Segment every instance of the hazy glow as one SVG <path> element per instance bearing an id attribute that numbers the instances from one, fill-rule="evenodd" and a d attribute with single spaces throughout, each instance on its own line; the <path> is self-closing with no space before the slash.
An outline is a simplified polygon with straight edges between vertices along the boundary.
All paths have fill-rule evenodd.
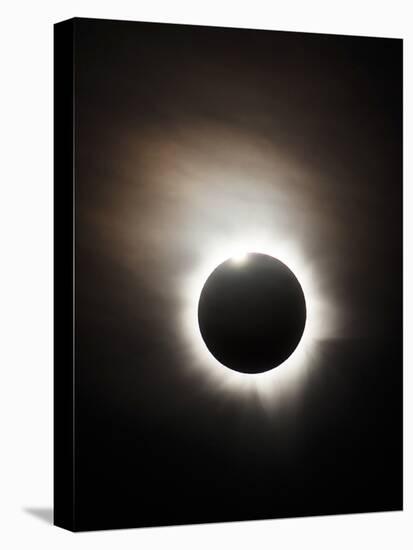
<path id="1" fill-rule="evenodd" d="M 191 368 L 195 368 L 206 381 L 214 385 L 215 391 L 221 391 L 242 393 L 248 396 L 255 395 L 267 406 L 272 407 L 298 389 L 297 384 L 315 364 L 318 352 L 318 344 L 324 340 L 335 336 L 335 319 L 334 310 L 323 296 L 317 284 L 317 274 L 312 267 L 310 261 L 304 257 L 301 250 L 293 244 L 284 242 L 276 243 L 269 242 L 260 236 L 242 238 L 242 242 L 223 242 L 208 250 L 203 261 L 185 282 L 186 305 L 183 315 L 183 327 L 190 349 L 192 357 Z M 307 309 L 307 320 L 302 338 L 293 354 L 281 365 L 267 372 L 255 374 L 245 374 L 234 371 L 224 366 L 216 360 L 207 348 L 200 333 L 198 321 L 198 305 L 200 294 L 207 278 L 218 265 L 230 258 L 237 262 L 247 261 L 248 255 L 239 250 L 267 254 L 280 260 L 292 270 L 301 284 L 305 297 Z"/>
<path id="2" fill-rule="evenodd" d="M 174 330 L 180 355 L 179 374 L 191 379 L 192 386 L 214 396 L 237 401 L 250 400 L 264 404 L 266 411 L 282 403 L 288 407 L 294 400 L 290 399 L 294 393 L 301 391 L 318 366 L 323 341 L 343 337 L 349 324 L 346 303 L 339 304 L 340 295 L 335 284 L 343 259 L 335 245 L 337 228 L 336 211 L 331 205 L 330 182 L 284 149 L 278 149 L 272 142 L 224 125 L 197 121 L 194 126 L 180 125 L 169 136 L 164 130 L 132 137 L 128 164 L 121 165 L 130 184 L 119 220 L 119 233 L 126 236 L 123 252 L 142 284 L 159 294 L 160 299 L 173 300 L 173 310 L 177 316 Z M 293 272 L 303 288 L 307 309 L 307 321 L 302 339 L 293 354 L 281 365 L 272 370 L 255 375 L 238 373 L 220 364 L 208 350 L 199 331 L 198 318 L 198 304 L 201 291 L 208 277 L 219 264 L 230 258 L 241 267 L 248 258 L 248 252 L 268 254 L 285 263 Z M 137 181 L 135 175 L 138 158 L 140 166 L 146 166 L 145 177 Z M 149 267 L 142 271 L 142 261 Z M 140 241 L 140 254 L 135 252 Z M 131 212 L 129 219 L 123 212 Z"/>

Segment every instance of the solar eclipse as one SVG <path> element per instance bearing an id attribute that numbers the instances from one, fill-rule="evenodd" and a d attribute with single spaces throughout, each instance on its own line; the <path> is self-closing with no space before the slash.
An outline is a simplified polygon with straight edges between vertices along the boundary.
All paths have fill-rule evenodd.
<path id="1" fill-rule="evenodd" d="M 402 399 L 401 79 L 402 43 L 386 40 L 149 24 L 88 22 L 76 34 L 76 160 L 75 213 L 76 414 L 79 455 L 77 466 L 79 518 L 86 526 L 164 524 L 392 510 L 400 506 Z M 58 195 L 72 191 L 58 185 Z M 143 505 L 136 509 L 136 490 Z"/>
<path id="2" fill-rule="evenodd" d="M 268 415 L 273 415 L 282 409 L 286 402 L 295 403 L 297 396 L 310 378 L 316 375 L 324 341 L 341 338 L 340 313 L 328 287 L 328 282 L 316 259 L 309 256 L 303 246 L 288 239 L 281 226 L 278 226 L 279 241 L 259 230 L 242 231 L 221 240 L 218 234 L 212 233 L 205 239 L 198 262 L 181 282 L 180 295 L 180 335 L 184 338 L 185 352 L 185 375 L 192 378 L 198 386 L 218 399 L 232 399 L 236 402 L 244 404 L 258 402 Z M 267 257 L 283 266 L 300 287 L 304 302 L 305 316 L 301 336 L 297 335 L 295 348 L 292 337 L 291 354 L 283 358 L 274 351 L 268 351 L 267 362 L 261 362 L 259 369 L 256 362 L 245 360 L 244 365 L 231 360 L 231 354 L 219 356 L 219 348 L 213 345 L 214 329 L 209 334 L 207 320 L 213 318 L 213 312 L 208 313 L 207 289 L 213 275 L 219 266 L 232 266 L 234 275 L 238 271 L 251 269 L 255 257 Z M 267 342 L 273 340 L 274 348 L 278 337 L 270 332 Z M 238 337 L 236 346 L 245 345 Z M 292 308 L 299 312 L 300 308 Z M 200 314 L 205 318 L 200 320 Z"/>
<path id="3" fill-rule="evenodd" d="M 201 292 L 198 309 L 198 318 L 200 330 L 204 341 L 209 350 L 219 362 L 233 370 L 250 374 L 255 374 L 271 370 L 285 361 L 293 352 L 299 343 L 304 330 L 306 315 L 306 308 L 304 295 L 298 280 L 289 268 L 277 259 L 265 254 L 250 253 L 238 255 L 220 264 L 209 276 Z"/>

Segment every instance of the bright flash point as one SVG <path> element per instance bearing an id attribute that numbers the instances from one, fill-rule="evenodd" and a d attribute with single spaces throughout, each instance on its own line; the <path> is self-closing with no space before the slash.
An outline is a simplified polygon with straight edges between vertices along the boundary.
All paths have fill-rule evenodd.
<path id="1" fill-rule="evenodd" d="M 244 263 L 247 259 L 248 254 L 245 252 L 241 252 L 237 253 L 233 256 L 232 257 L 233 262 L 240 264 Z"/>

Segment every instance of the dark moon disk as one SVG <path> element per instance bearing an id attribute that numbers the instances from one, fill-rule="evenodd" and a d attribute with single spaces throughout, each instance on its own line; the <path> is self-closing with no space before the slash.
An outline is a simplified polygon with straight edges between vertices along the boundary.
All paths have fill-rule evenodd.
<path id="1" fill-rule="evenodd" d="M 306 304 L 302 288 L 292 271 L 280 261 L 268 255 L 257 253 L 249 253 L 242 262 L 231 258 L 219 265 L 208 278 L 201 292 L 198 309 L 198 318 L 200 330 L 206 345 L 211 353 L 220 363 L 236 371 L 253 374 L 264 372 L 276 367 L 285 361 L 294 351 L 302 337 L 306 320 Z"/>

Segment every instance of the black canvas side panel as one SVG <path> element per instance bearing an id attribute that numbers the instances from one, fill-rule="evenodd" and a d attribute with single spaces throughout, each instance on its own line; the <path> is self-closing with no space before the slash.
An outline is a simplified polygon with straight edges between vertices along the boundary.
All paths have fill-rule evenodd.
<path id="1" fill-rule="evenodd" d="M 74 351 L 73 323 L 74 317 L 73 300 L 74 296 L 73 257 L 74 233 L 73 217 L 74 209 L 73 161 L 74 147 L 73 143 L 74 133 L 73 121 L 74 115 L 73 77 L 74 67 L 74 21 L 70 20 L 54 25 L 54 524 L 70 530 L 75 530 L 74 507 L 75 503 L 74 454 Z"/>

